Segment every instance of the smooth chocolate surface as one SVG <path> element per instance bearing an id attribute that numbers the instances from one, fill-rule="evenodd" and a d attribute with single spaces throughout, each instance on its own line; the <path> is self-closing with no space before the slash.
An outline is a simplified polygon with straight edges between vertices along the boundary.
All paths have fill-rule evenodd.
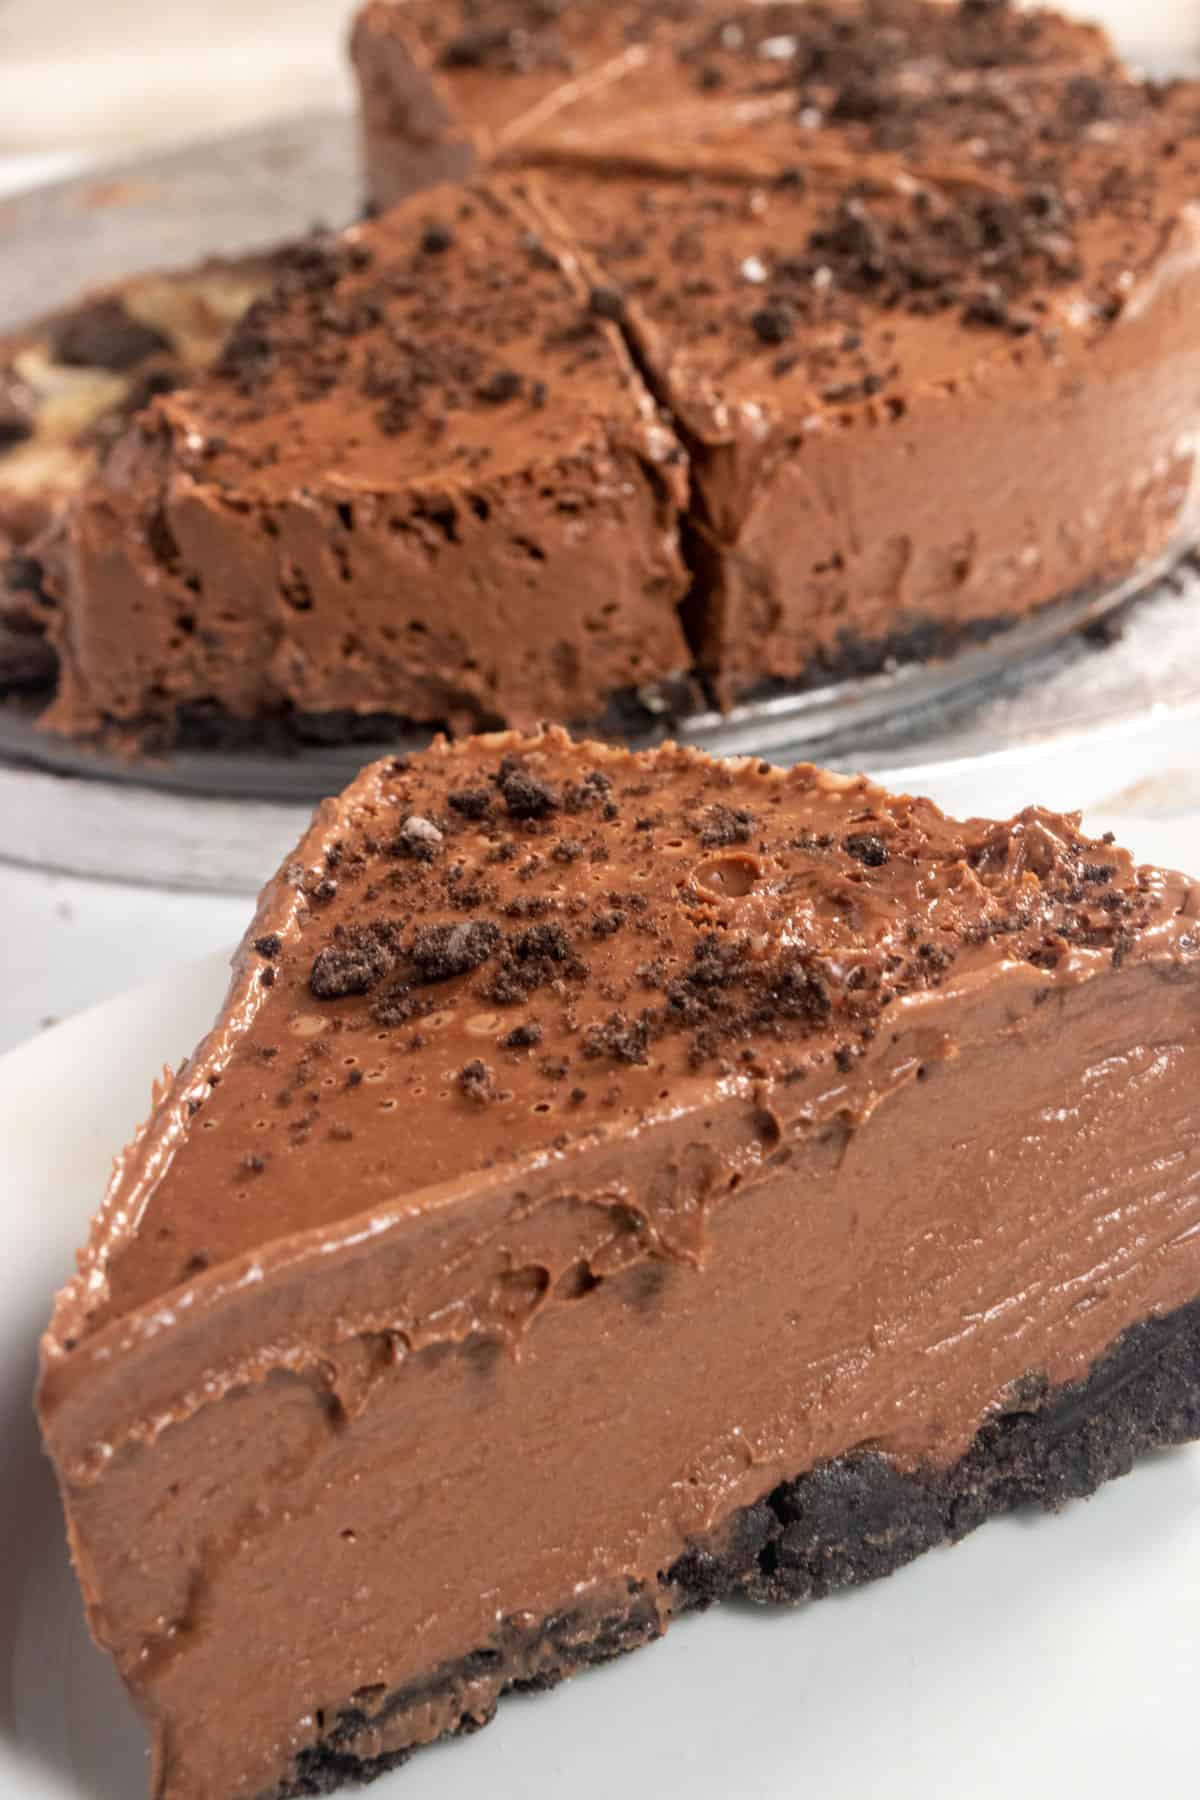
<path id="1" fill-rule="evenodd" d="M 47 568 L 61 607 L 62 692 L 47 721 L 59 731 L 161 744 L 199 715 L 233 723 L 385 715 L 465 730 L 553 718 L 599 726 L 620 694 L 654 706 L 681 675 L 698 676 L 717 704 L 886 662 L 898 646 L 949 648 L 1058 600 L 1154 574 L 1196 534 L 1195 451 L 1200 404 L 1200 88 L 1134 80 L 1100 32 L 1045 11 L 907 0 L 721 6 L 702 0 L 626 4 L 465 1 L 369 6 L 355 31 L 376 200 L 402 203 L 301 264 L 235 340 L 223 371 L 160 403 L 81 502 Z M 470 201 L 411 189 L 474 172 Z M 460 203 L 474 211 L 461 241 L 435 247 Z"/>
<path id="2" fill-rule="evenodd" d="M 934 1480 L 1035 1377 L 1051 1390 L 1081 1380 L 1129 1328 L 1184 1307 L 1200 1292 L 1200 891 L 1036 808 L 1005 824 L 949 821 L 928 802 L 886 795 L 865 781 L 665 749 L 641 757 L 551 734 L 484 738 L 373 766 L 329 804 L 259 904 L 221 1017 L 126 1153 L 44 1343 L 40 1405 L 94 1629 L 114 1655 L 154 1730 L 157 1792 L 169 1798 L 269 1793 L 317 1765 L 337 1715 L 360 1711 L 353 1756 L 389 1759 L 456 1726 L 470 1709 L 458 1687 L 385 1714 L 384 1699 L 475 1657 L 485 1715 L 508 1647 L 558 1613 L 585 1643 L 626 1620 L 632 1595 L 651 1594 L 650 1636 L 674 1605 L 663 1573 L 719 1544 L 780 1485 L 868 1448 L 899 1474 Z"/>

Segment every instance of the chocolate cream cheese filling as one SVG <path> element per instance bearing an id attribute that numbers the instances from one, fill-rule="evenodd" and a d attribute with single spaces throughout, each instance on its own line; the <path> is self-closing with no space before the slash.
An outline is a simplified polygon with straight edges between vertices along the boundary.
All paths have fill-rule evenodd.
<path id="1" fill-rule="evenodd" d="M 252 309 L 216 372 L 154 404 L 115 451 L 44 556 L 63 678 L 47 723 L 64 733 L 152 742 L 315 718 L 326 736 L 401 719 L 467 729 L 557 720 L 642 726 L 705 695 L 726 708 L 745 698 L 955 650 L 1060 599 L 1150 577 L 1195 536 L 1195 435 L 1200 412 L 1200 87 L 1135 81 L 1099 33 L 1047 13 L 893 0 L 857 5 L 534 6 L 370 7 L 356 35 L 377 199 L 395 199 L 379 163 L 412 148 L 409 184 L 472 171 L 479 185 L 423 191 L 330 244 L 298 252 L 271 299 Z"/>
<path id="2" fill-rule="evenodd" d="M 39 1404 L 93 1630 L 111 1652 L 151 1727 L 160 1800 L 317 1792 L 486 1719 L 504 1686 L 542 1683 L 659 1634 L 676 1610 L 732 1591 L 795 1598 L 886 1569 L 1022 1497 L 1055 1502 L 1125 1468 L 1137 1449 L 1200 1429 L 1195 1299 L 1200 1292 L 1200 893 L 1036 807 L 1007 823 L 950 821 L 931 804 L 813 769 L 719 762 L 670 747 L 640 756 L 551 733 L 481 738 L 370 767 L 316 822 L 263 896 L 214 1031 L 157 1095 L 151 1117 L 125 1154 L 44 1342 Z"/>

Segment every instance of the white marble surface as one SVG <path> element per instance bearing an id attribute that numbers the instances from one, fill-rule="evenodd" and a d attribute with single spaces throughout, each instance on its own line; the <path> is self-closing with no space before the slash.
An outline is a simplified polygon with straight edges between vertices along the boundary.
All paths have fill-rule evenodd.
<path id="1" fill-rule="evenodd" d="M 202 8 L 181 0 L 39 0 L 0 0 L 0 192 L 74 172 L 86 163 L 254 122 L 264 116 L 352 102 L 341 44 L 353 0 L 207 0 Z M 122 886 L 0 866 L 0 1050 L 11 1048 L 55 1019 L 153 977 L 182 961 L 235 941 L 249 917 L 248 899 Z M 1005 810 L 1042 792 L 1057 805 L 1088 803 L 1097 830 L 1111 824 L 1141 856 L 1200 870 L 1200 743 L 1182 742 L 1176 732 L 1165 760 L 1169 774 L 1156 784 L 1134 770 L 1131 783 L 1120 778 L 1122 750 L 1110 746 L 1102 785 L 1071 768 L 1045 769 L 1041 787 L 1024 790 L 995 768 L 956 780 L 942 797 L 961 810 Z M 1155 68 L 1200 64 L 1200 0 L 1093 0 L 1074 10 L 1106 20 L 1127 52 Z"/>

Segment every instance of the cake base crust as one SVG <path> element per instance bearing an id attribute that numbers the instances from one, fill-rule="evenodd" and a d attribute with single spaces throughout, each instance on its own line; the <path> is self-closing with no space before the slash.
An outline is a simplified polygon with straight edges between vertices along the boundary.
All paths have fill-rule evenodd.
<path id="1" fill-rule="evenodd" d="M 873 1452 L 838 1459 L 778 1486 L 755 1505 L 741 1509 L 716 1541 L 695 1543 L 652 1585 L 635 1585 L 625 1609 L 601 1615 L 552 1614 L 531 1631 L 509 1630 L 501 1641 L 388 1696 L 369 1718 L 354 1707 L 341 1712 L 321 1742 L 302 1755 L 291 1778 L 261 1800 L 329 1794 L 346 1783 L 367 1783 L 407 1761 L 417 1745 L 373 1756 L 354 1752 L 358 1736 L 399 1735 L 404 1717 L 462 1708 L 443 1736 L 468 1734 L 488 1723 L 503 1692 L 544 1688 L 659 1637 L 672 1616 L 737 1596 L 765 1604 L 799 1603 L 891 1574 L 928 1549 L 960 1540 L 988 1519 L 1033 1504 L 1052 1511 L 1127 1472 L 1144 1453 L 1200 1438 L 1200 1297 L 1169 1315 L 1144 1321 L 1124 1334 L 1082 1382 L 1052 1389 L 1031 1375 L 1009 1408 L 983 1425 L 965 1456 L 948 1469 L 907 1475 Z"/>

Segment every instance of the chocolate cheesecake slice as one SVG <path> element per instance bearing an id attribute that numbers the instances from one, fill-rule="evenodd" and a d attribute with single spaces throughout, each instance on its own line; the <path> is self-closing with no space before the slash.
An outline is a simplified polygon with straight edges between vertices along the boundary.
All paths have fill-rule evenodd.
<path id="1" fill-rule="evenodd" d="M 46 635 L 46 604 L 35 541 L 61 517 L 129 421 L 153 396 L 182 385 L 213 362 L 227 334 L 248 305 L 271 285 L 270 257 L 214 260 L 187 269 L 143 274 L 89 293 L 21 331 L 0 338 L 0 688 L 45 686 L 54 676 L 55 657 Z"/>
<path id="2" fill-rule="evenodd" d="M 1179 554 L 1200 526 L 1195 485 L 1200 373 L 1200 88 L 1159 89 L 1046 69 L 1014 110 L 1018 90 L 928 85 L 898 101 L 891 73 L 855 90 L 866 125 L 857 133 L 799 127 L 793 118 L 643 141 L 625 163 L 590 148 L 563 148 L 541 181 L 547 204 L 629 334 L 649 384 L 676 423 L 692 463 L 690 624 L 697 662 L 723 707 L 762 691 L 876 669 L 892 658 L 943 656 L 1058 599 L 1102 592 Z"/>
<path id="3" fill-rule="evenodd" d="M 65 604 L 56 634 L 62 677 L 49 722 L 69 733 L 171 734 L 214 708 L 237 729 L 286 713 L 348 721 L 389 717 L 466 727 L 553 717 L 598 721 L 624 692 L 670 687 L 690 663 L 677 606 L 688 585 L 677 530 L 686 495 L 686 457 L 637 374 L 618 329 L 593 307 L 572 256 L 546 246 L 516 184 L 441 189 L 373 223 L 281 253 L 278 285 L 245 315 L 208 378 L 154 402 L 72 510 L 49 568 Z"/>
<path id="4" fill-rule="evenodd" d="M 659 1635 L 678 1612 L 736 1593 L 767 1601 L 809 1598 L 890 1570 L 1003 1509 L 1087 1493 L 1148 1448 L 1200 1436 L 1200 890 L 1035 807 L 1006 823 L 952 821 L 931 804 L 817 770 L 576 743 L 559 731 L 477 738 L 369 767 L 316 821 L 261 899 L 213 1032 L 156 1094 L 150 1118 L 125 1153 L 43 1343 L 39 1406 L 90 1619 L 150 1724 L 158 1800 L 312 1794 L 399 1764 L 422 1743 L 484 1724 L 507 1687 L 543 1685 Z"/>

